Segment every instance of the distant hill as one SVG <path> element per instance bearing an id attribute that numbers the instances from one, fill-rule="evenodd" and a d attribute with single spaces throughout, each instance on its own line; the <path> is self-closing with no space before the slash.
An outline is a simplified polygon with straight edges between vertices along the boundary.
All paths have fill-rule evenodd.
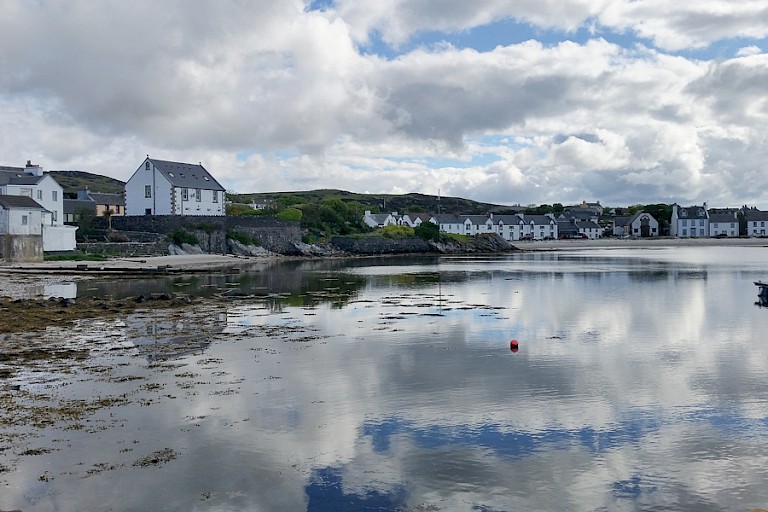
<path id="1" fill-rule="evenodd" d="M 76 194 L 78 190 L 88 188 L 91 192 L 110 193 L 123 193 L 125 183 L 116 179 L 100 175 L 82 171 L 49 171 L 50 175 L 62 186 L 65 195 Z"/>
<path id="2" fill-rule="evenodd" d="M 434 213 L 440 212 L 447 213 L 480 214 L 515 210 L 515 208 L 488 203 L 484 203 L 457 197 L 440 197 L 415 193 L 411 193 L 399 195 L 385 194 L 362 194 L 333 189 L 322 189 L 310 191 L 241 194 L 228 194 L 232 202 L 249 203 L 253 200 L 268 200 L 286 204 L 317 203 L 331 199 L 337 199 L 344 202 L 357 202 L 367 206 L 373 211 L 391 212 L 396 211 L 400 213 L 420 211 Z"/>

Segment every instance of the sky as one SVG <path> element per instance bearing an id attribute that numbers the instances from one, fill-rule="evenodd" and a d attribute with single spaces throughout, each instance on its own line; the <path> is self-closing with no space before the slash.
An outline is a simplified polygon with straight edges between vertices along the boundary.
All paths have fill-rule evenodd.
<path id="1" fill-rule="evenodd" d="M 48 170 L 80 170 L 128 180 L 146 157 L 203 164 L 229 192 L 248 193 L 334 188 L 362 193 L 417 193 L 460 197 L 503 205 L 599 202 L 606 206 L 665 203 L 768 207 L 768 0 L 512 0 L 131 0 L 0 0 L 0 165 L 23 166 L 28 159 Z"/>

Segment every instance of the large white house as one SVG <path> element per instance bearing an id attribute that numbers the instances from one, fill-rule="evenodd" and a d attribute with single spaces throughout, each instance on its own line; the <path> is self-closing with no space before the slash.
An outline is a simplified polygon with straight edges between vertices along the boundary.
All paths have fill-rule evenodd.
<path id="1" fill-rule="evenodd" d="M 127 216 L 153 215 L 225 216 L 225 190 L 201 164 L 191 164 L 153 159 L 148 156 L 125 184 L 125 211 Z"/>
<path id="2" fill-rule="evenodd" d="M 0 195 L 28 197 L 44 209 L 41 220 L 44 251 L 67 251 L 74 250 L 76 246 L 75 235 L 76 227 L 64 225 L 63 204 L 63 189 L 50 174 L 44 172 L 43 168 L 28 161 L 25 168 L 0 166 Z"/>
<path id="3" fill-rule="evenodd" d="M 706 237 L 710 236 L 709 229 L 709 215 L 706 202 L 701 206 L 681 207 L 674 203 L 670 225 L 670 235 L 673 237 Z"/>

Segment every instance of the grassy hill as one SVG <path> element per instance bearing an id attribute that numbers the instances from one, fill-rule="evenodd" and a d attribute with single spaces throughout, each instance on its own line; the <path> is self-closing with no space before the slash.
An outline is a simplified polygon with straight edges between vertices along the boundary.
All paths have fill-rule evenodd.
<path id="1" fill-rule="evenodd" d="M 125 183 L 116 179 L 100 175 L 82 171 L 50 171 L 50 175 L 61 185 L 64 190 L 64 194 L 74 194 L 87 187 L 91 192 L 110 193 L 123 193 Z"/>
<path id="2" fill-rule="evenodd" d="M 446 213 L 479 214 L 486 214 L 491 211 L 497 212 L 511 208 L 457 197 L 442 197 L 413 193 L 399 195 L 385 194 L 362 194 L 333 189 L 322 189 L 310 191 L 241 194 L 230 194 L 229 199 L 237 203 L 249 203 L 253 200 L 269 200 L 281 205 L 296 205 L 306 203 L 319 203 L 330 200 L 338 200 L 344 203 L 358 203 L 373 211 L 390 212 L 396 211 L 401 213 L 410 212 L 426 212 L 435 213 L 439 211 Z"/>

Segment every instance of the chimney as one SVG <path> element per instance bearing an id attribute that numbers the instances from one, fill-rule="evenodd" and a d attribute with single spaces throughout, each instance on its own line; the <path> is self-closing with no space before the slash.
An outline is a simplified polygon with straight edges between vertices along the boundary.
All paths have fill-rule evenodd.
<path id="1" fill-rule="evenodd" d="M 41 166 L 37 165 L 31 163 L 31 160 L 27 160 L 26 166 L 25 168 L 25 172 L 29 172 L 36 176 L 42 176 L 43 174 L 43 169 Z"/>

